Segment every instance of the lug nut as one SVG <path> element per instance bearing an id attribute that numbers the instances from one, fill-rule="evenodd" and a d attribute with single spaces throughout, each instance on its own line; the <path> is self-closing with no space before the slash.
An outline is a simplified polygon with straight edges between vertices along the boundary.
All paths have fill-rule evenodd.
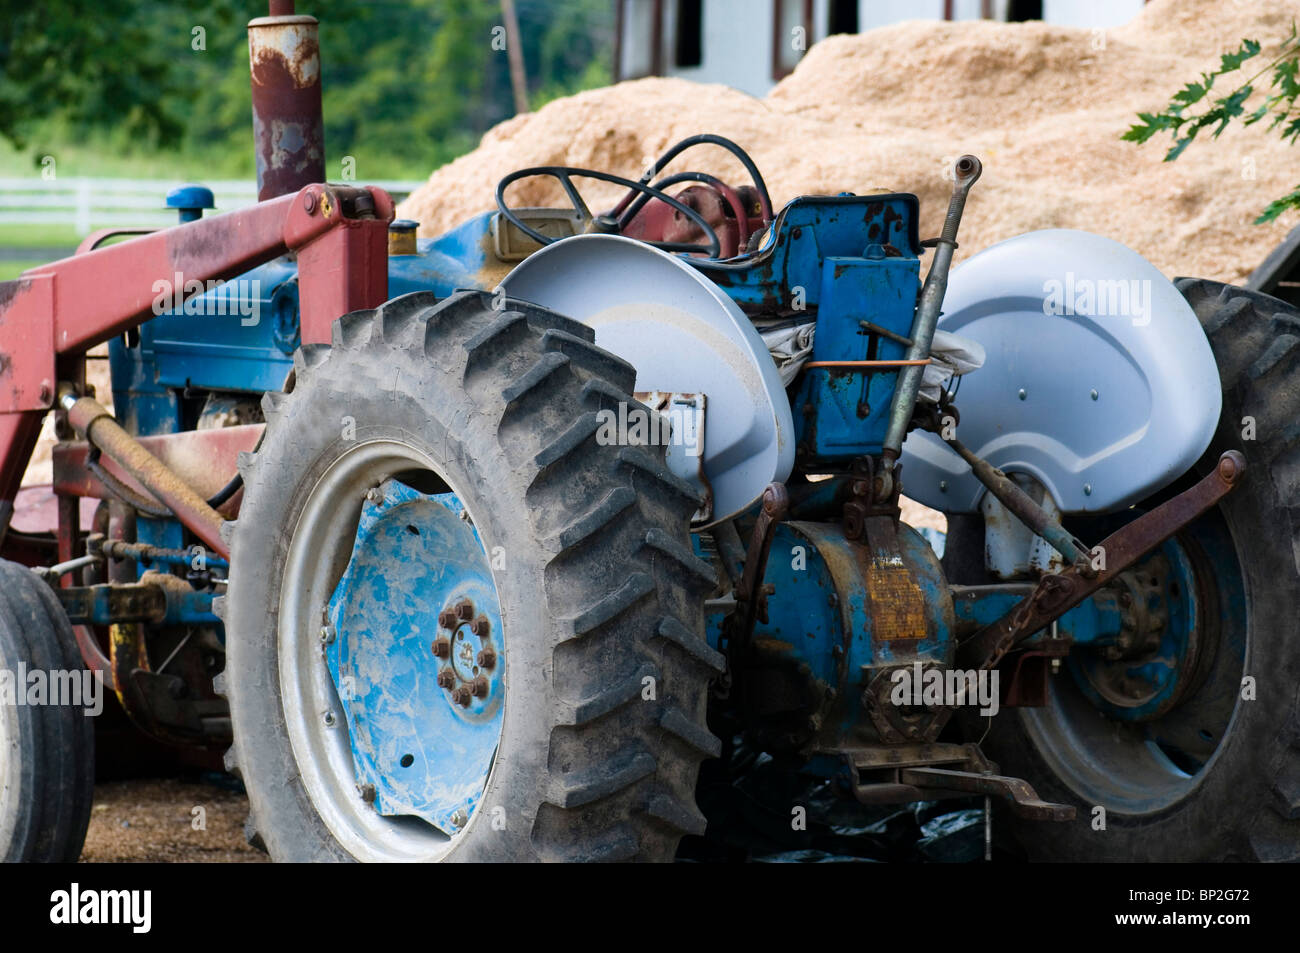
<path id="1" fill-rule="evenodd" d="M 463 599 L 456 604 L 455 611 L 460 621 L 469 621 L 474 615 L 474 604 L 468 599 Z"/>
<path id="2" fill-rule="evenodd" d="M 332 625 L 326 625 L 321 628 L 320 633 L 320 639 L 323 645 L 327 646 L 333 644 L 336 638 L 336 631 Z"/>
<path id="3" fill-rule="evenodd" d="M 383 499 L 383 493 L 376 487 L 367 491 L 365 499 L 373 504 L 379 504 Z"/>
<path id="4" fill-rule="evenodd" d="M 470 684 L 470 689 L 474 697 L 481 698 L 487 697 L 489 690 L 489 684 L 487 678 L 482 675 L 478 675 Z"/>
<path id="5" fill-rule="evenodd" d="M 446 689 L 450 689 L 454 687 L 456 680 L 454 673 L 450 668 L 445 668 L 440 671 L 437 677 L 437 683 L 440 688 Z"/>
<path id="6" fill-rule="evenodd" d="M 490 648 L 485 648 L 478 653 L 476 661 L 479 667 L 488 670 L 493 669 L 496 663 L 496 654 L 494 650 Z"/>
<path id="7" fill-rule="evenodd" d="M 461 685 L 455 689 L 452 695 L 452 701 L 457 704 L 463 707 L 467 707 L 471 704 L 472 694 L 471 689 L 465 685 Z"/>
<path id="8" fill-rule="evenodd" d="M 476 636 L 480 638 L 486 638 L 490 635 L 491 627 L 489 619 L 484 615 L 480 614 L 471 621 L 470 626 L 471 632 Z"/>
<path id="9" fill-rule="evenodd" d="M 450 651 L 450 640 L 441 636 L 434 640 L 431 647 L 433 656 L 442 659 L 448 658 Z"/>
<path id="10" fill-rule="evenodd" d="M 454 609 L 445 609 L 439 614 L 438 621 L 440 627 L 451 630 L 457 628 L 459 622 L 459 618 Z"/>

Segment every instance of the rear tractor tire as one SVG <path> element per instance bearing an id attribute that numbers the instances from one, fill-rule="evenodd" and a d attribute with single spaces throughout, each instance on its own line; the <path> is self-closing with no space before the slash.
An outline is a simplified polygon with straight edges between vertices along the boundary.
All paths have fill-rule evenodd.
<path id="1" fill-rule="evenodd" d="M 1044 799 L 1075 804 L 1078 819 L 1058 824 L 1005 820 L 1032 859 L 1071 861 L 1300 861 L 1300 427 L 1300 311 L 1269 296 L 1206 280 L 1180 279 L 1177 285 L 1199 317 L 1216 357 L 1223 390 L 1223 411 L 1214 440 L 1191 476 L 1204 475 L 1226 449 L 1241 451 L 1249 465 L 1243 482 L 1218 506 L 1173 539 L 1191 555 L 1199 601 L 1197 676 L 1173 709 L 1148 721 L 1118 721 L 1090 705 L 1065 667 L 1053 681 L 1048 707 L 1009 710 L 996 718 L 983 747 L 1005 773 L 1028 779 Z"/>
<path id="2" fill-rule="evenodd" d="M 688 519 L 699 501 L 664 465 L 662 447 L 602 445 L 596 438 L 598 410 L 631 400 L 634 368 L 594 346 L 589 327 L 509 298 L 496 310 L 488 293 L 463 292 L 440 302 L 429 293 L 409 294 L 336 321 L 332 344 L 301 347 L 291 393 L 266 395 L 267 434 L 258 453 L 240 461 L 246 489 L 233 540 L 231 581 L 223 604 L 229 659 L 220 687 L 230 700 L 235 740 L 227 762 L 247 785 L 252 833 L 276 860 L 670 861 L 680 838 L 705 827 L 693 797 L 699 763 L 720 749 L 705 725 L 707 688 L 722 659 L 704 641 L 704 596 L 713 586 L 712 569 L 691 553 Z M 455 542 L 451 549 L 430 550 L 434 537 Z"/>

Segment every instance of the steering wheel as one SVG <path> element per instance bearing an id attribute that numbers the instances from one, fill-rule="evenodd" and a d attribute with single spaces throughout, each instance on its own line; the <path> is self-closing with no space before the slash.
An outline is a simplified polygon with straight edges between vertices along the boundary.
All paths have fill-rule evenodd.
<path id="1" fill-rule="evenodd" d="M 702 230 L 707 240 L 708 245 L 673 242 L 651 241 L 646 243 L 666 251 L 675 252 L 701 252 L 712 258 L 720 257 L 721 243 L 716 232 L 700 213 L 660 189 L 645 183 L 594 170 L 563 166 L 542 166 L 523 169 L 510 173 L 499 181 L 496 193 L 497 206 L 502 216 L 522 232 L 544 247 L 560 239 L 542 233 L 525 224 L 506 204 L 504 194 L 507 187 L 520 179 L 536 176 L 549 176 L 559 181 L 576 212 L 581 216 L 585 232 L 617 234 L 621 227 L 620 220 L 610 215 L 593 215 L 571 181 L 572 178 L 588 178 L 620 185 L 649 199 L 658 199 L 685 215 Z"/>

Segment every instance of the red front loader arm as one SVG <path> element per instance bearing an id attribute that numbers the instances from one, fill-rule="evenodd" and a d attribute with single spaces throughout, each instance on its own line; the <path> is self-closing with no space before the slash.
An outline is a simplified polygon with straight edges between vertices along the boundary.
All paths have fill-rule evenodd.
<path id="1" fill-rule="evenodd" d="M 301 330 L 303 343 L 328 343 L 332 320 L 352 310 L 375 307 L 387 298 L 386 230 L 394 215 L 392 200 L 384 190 L 315 184 L 257 205 L 181 225 L 31 269 L 12 281 L 0 282 L 0 540 L 5 534 L 23 474 L 35 447 L 44 415 L 53 408 L 61 381 L 83 388 L 85 351 L 153 318 L 160 283 L 226 280 L 290 251 L 297 253 L 300 286 Z"/>

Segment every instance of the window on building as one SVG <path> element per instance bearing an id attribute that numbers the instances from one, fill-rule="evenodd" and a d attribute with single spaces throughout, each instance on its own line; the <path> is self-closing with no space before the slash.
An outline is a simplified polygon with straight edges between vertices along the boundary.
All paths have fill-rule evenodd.
<path id="1" fill-rule="evenodd" d="M 856 34 L 859 30 L 858 7 L 858 0 L 829 0 L 828 11 L 827 35 L 844 34 Z"/>
<path id="2" fill-rule="evenodd" d="M 1034 20 L 1042 20 L 1043 14 L 1043 5 L 1042 0 L 1009 0 L 1007 11 L 1007 21 L 1012 22 L 1020 22 Z"/>
<path id="3" fill-rule="evenodd" d="M 775 0 L 773 8 L 774 12 L 772 60 L 773 79 L 780 79 L 792 71 L 814 40 L 812 29 L 812 16 L 813 0 Z"/>
<path id="4" fill-rule="evenodd" d="M 628 79 L 660 74 L 662 65 L 658 47 L 661 34 L 661 0 L 621 0 L 618 4 L 614 54 L 616 79 Z"/>
<path id="5" fill-rule="evenodd" d="M 699 67 L 702 63 L 703 31 L 702 0 L 678 0 L 676 10 L 675 66 L 680 67 Z"/>

